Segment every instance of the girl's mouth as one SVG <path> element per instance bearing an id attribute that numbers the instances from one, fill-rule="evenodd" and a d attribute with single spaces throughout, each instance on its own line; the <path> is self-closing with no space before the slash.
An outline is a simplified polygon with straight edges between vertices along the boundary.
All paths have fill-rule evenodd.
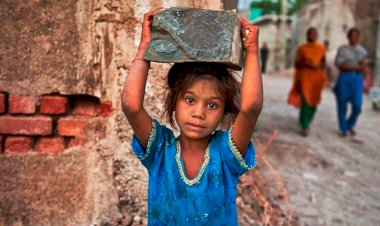
<path id="1" fill-rule="evenodd" d="M 201 130 L 205 128 L 204 126 L 198 124 L 188 123 L 187 124 L 191 130 Z"/>

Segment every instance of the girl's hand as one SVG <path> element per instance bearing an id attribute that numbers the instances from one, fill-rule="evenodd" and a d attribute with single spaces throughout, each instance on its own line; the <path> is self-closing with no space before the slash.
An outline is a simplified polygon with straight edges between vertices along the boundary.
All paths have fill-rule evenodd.
<path id="1" fill-rule="evenodd" d="M 251 52 L 256 53 L 257 53 L 258 49 L 258 42 L 259 30 L 258 26 L 250 24 L 247 20 L 240 18 L 241 24 L 241 32 L 243 41 L 243 45 L 247 53 Z"/>
<path id="2" fill-rule="evenodd" d="M 160 8 L 157 8 L 144 14 L 143 22 L 142 27 L 141 37 L 140 42 L 140 46 L 139 48 L 144 50 L 144 53 L 150 41 L 151 37 L 151 26 L 153 19 L 154 15 L 161 11 L 162 9 L 162 7 L 158 7 Z"/>

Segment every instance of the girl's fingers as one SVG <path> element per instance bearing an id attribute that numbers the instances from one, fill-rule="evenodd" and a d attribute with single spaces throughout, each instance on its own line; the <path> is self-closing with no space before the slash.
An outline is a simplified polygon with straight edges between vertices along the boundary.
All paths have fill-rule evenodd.
<path id="1" fill-rule="evenodd" d="M 159 7 L 151 11 L 154 15 L 155 14 L 157 13 L 163 9 L 163 7 Z"/>
<path id="2" fill-rule="evenodd" d="M 248 29 L 253 26 L 253 25 L 248 22 L 247 20 L 243 19 L 239 20 L 241 21 L 241 24 L 242 28 Z"/>
<path id="3" fill-rule="evenodd" d="M 163 9 L 163 7 L 159 7 L 155 9 L 148 12 L 144 14 L 144 19 L 152 18 L 152 17 Z"/>
<path id="4" fill-rule="evenodd" d="M 257 33 L 258 29 L 259 28 L 255 25 L 253 25 L 246 20 L 242 18 L 240 18 L 241 24 L 241 34 L 243 38 L 247 38 L 251 33 Z"/>
<path id="5" fill-rule="evenodd" d="M 240 18 L 241 23 L 244 25 L 250 24 L 246 19 L 242 18 Z"/>
<path id="6" fill-rule="evenodd" d="M 249 22 L 244 19 L 240 18 L 241 24 L 241 34 L 244 39 L 247 35 L 246 33 L 247 29 L 247 23 Z"/>
<path id="7" fill-rule="evenodd" d="M 255 50 L 257 49 L 258 41 L 258 36 L 259 30 L 258 26 L 254 25 L 250 23 L 246 20 L 242 18 L 240 18 L 241 24 L 241 32 L 242 40 L 244 44 L 244 48 L 247 50 Z"/>
<path id="8" fill-rule="evenodd" d="M 139 41 L 142 43 L 147 43 L 150 41 L 151 37 L 151 24 L 153 20 L 154 15 L 155 15 L 163 9 L 163 7 L 159 7 L 144 14 L 142 26 L 141 40 Z"/>
<path id="9" fill-rule="evenodd" d="M 148 28 L 149 26 L 149 29 L 154 16 L 155 15 L 163 9 L 163 7 L 158 7 L 160 8 L 157 8 L 144 14 L 143 25 L 143 26 Z"/>

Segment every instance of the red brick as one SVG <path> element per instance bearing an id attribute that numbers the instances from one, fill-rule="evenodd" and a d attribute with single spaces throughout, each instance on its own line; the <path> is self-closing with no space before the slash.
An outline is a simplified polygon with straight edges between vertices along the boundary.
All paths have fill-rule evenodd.
<path id="1" fill-rule="evenodd" d="M 58 153 L 64 151 L 65 147 L 65 142 L 63 137 L 42 137 L 38 139 L 36 147 L 36 151 L 46 153 Z"/>
<path id="2" fill-rule="evenodd" d="M 105 117 L 107 117 L 111 115 L 112 111 L 112 102 L 110 101 L 101 101 L 100 112 L 100 116 Z"/>
<path id="3" fill-rule="evenodd" d="M 84 136 L 85 134 L 85 127 L 89 124 L 90 120 L 89 118 L 82 118 L 69 117 L 65 118 L 60 118 L 58 121 L 58 134 L 61 136 Z"/>
<path id="4" fill-rule="evenodd" d="M 3 136 L 0 135 L 0 154 L 3 150 Z"/>
<path id="5" fill-rule="evenodd" d="M 12 114 L 20 114 L 18 113 L 25 114 L 34 114 L 36 111 L 36 101 L 34 97 L 30 96 L 10 95 L 9 97 L 9 101 L 8 103 L 9 107 L 8 111 Z"/>
<path id="6" fill-rule="evenodd" d="M 68 100 L 66 97 L 62 96 L 44 96 L 40 98 L 40 113 L 45 114 L 51 114 L 53 115 L 64 114 L 67 112 L 67 108 Z"/>
<path id="7" fill-rule="evenodd" d="M 32 150 L 33 146 L 33 138 L 31 137 L 7 137 L 5 141 L 5 153 L 24 153 L 29 151 Z"/>
<path id="8" fill-rule="evenodd" d="M 24 135 L 52 135 L 52 119 L 48 117 L 20 117 L 4 116 L 0 116 L 0 134 Z"/>
<path id="9" fill-rule="evenodd" d="M 84 146 L 88 141 L 87 139 L 83 138 L 73 138 L 71 139 L 70 140 L 68 145 L 69 149 L 71 147 Z"/>
<path id="10" fill-rule="evenodd" d="M 0 93 L 0 114 L 5 113 L 6 111 L 6 97 L 4 93 Z"/>
<path id="11" fill-rule="evenodd" d="M 74 104 L 72 113 L 73 115 L 90 116 L 98 116 L 100 113 L 100 100 L 94 97 L 78 97 L 74 99 Z"/>

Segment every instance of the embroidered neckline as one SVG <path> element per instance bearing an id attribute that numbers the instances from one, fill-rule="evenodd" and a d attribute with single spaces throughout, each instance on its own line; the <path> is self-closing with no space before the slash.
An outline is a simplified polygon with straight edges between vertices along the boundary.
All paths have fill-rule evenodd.
<path id="1" fill-rule="evenodd" d="M 185 184 L 186 184 L 189 186 L 193 186 L 194 184 L 198 184 L 202 176 L 203 175 L 210 160 L 209 150 L 210 146 L 210 144 L 207 146 L 206 151 L 204 157 L 204 161 L 201 166 L 198 170 L 197 174 L 193 179 L 189 179 L 186 175 L 185 173 L 184 166 L 182 163 L 181 158 L 181 148 L 180 143 L 177 139 L 176 141 L 176 149 L 177 149 L 175 158 L 177 163 L 178 168 L 181 178 Z"/>

